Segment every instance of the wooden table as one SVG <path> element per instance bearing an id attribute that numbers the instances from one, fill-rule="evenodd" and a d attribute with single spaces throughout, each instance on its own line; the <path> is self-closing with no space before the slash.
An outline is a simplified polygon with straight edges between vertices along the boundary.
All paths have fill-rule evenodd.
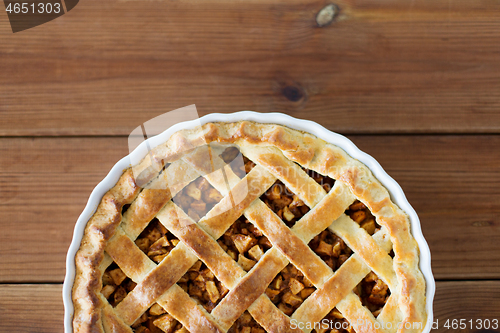
<path id="1" fill-rule="evenodd" d="M 492 0 L 452 1 L 340 0 L 334 3 L 341 9 L 330 25 L 318 28 L 315 16 L 328 2 L 311 0 L 191 1 L 85 0 L 65 16 L 44 25 L 13 35 L 5 13 L 0 14 L 0 219 L 0 332 L 63 332 L 62 286 L 65 270 L 65 257 L 76 221 L 95 185 L 102 180 L 115 162 L 128 153 L 126 136 L 138 125 L 169 110 L 195 103 L 200 114 L 245 110 L 276 111 L 315 121 L 334 131 L 347 135 L 359 148 L 375 157 L 400 184 L 420 217 L 425 236 L 431 248 L 433 273 L 436 279 L 435 316 L 439 321 L 437 332 L 444 332 L 446 319 L 500 319 L 500 135 L 500 2 Z"/>

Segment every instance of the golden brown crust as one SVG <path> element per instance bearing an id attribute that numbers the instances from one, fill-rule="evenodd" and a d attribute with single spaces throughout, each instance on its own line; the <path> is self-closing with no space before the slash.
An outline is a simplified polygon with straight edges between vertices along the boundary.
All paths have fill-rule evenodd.
<path id="1" fill-rule="evenodd" d="M 74 315 L 73 324 L 75 332 L 103 332 L 101 312 L 103 305 L 100 295 L 102 272 L 99 268 L 104 256 L 104 250 L 107 242 L 113 235 L 121 219 L 121 211 L 123 206 L 132 202 L 138 194 L 140 189 L 135 183 L 131 169 L 125 171 L 115 186 L 104 195 L 96 211 L 87 224 L 80 248 L 75 257 L 76 270 L 72 296 L 74 308 Z"/>
<path id="2" fill-rule="evenodd" d="M 291 318 L 300 321 L 319 320 L 335 306 L 349 319 L 361 318 L 373 324 L 377 320 L 422 323 L 421 329 L 399 331 L 421 331 L 426 322 L 425 303 L 425 282 L 418 266 L 419 255 L 417 243 L 412 236 L 408 216 L 391 201 L 387 191 L 364 165 L 350 157 L 341 149 L 314 136 L 278 125 L 243 121 L 235 123 L 209 123 L 198 129 L 177 132 L 165 143 L 156 148 L 134 170 L 150 170 L 147 165 L 169 165 L 187 185 L 195 175 L 185 170 L 194 170 L 205 177 L 225 198 L 197 224 L 175 210 L 169 190 L 139 189 L 134 180 L 132 168 L 126 171 L 115 186 L 103 198 L 93 217 L 89 220 L 76 259 L 76 275 L 73 291 L 75 311 L 73 325 L 75 333 L 88 332 L 108 332 L 133 323 L 155 300 L 175 317 L 182 307 L 190 311 L 190 319 L 178 319 L 191 331 L 226 331 L 245 309 L 268 331 L 296 331 L 289 326 Z M 123 264 L 125 273 L 140 285 L 114 309 L 104 305 L 101 289 L 102 266 L 106 252 L 117 261 L 125 255 L 115 241 L 119 236 L 127 237 L 123 244 L 134 245 L 128 237 L 134 239 L 154 216 L 183 242 L 158 267 L 146 257 Z M 234 263 L 215 242 L 241 213 L 268 236 L 274 247 L 263 258 L 269 262 L 265 271 L 260 261 L 248 274 Z M 318 290 L 301 305 L 290 319 L 273 305 L 261 290 L 289 261 L 301 269 Z M 174 283 L 194 262 L 199 257 L 231 292 L 210 314 L 187 300 L 187 295 Z M 198 156 L 202 152 L 191 149 L 213 142 L 235 145 L 257 165 L 246 177 L 247 184 L 229 173 L 230 192 L 224 188 L 221 178 L 215 174 L 207 175 L 212 165 Z M 258 197 L 273 183 L 278 178 L 313 210 L 289 230 L 281 221 Z M 356 253 L 335 273 L 308 248 L 307 242 L 328 226 L 345 240 Z M 388 284 L 392 292 L 388 303 L 378 318 L 374 318 L 351 290 L 371 269 Z M 365 204 L 383 228 L 372 238 L 341 212 L 356 198 Z M 331 177 L 337 181 L 328 194 L 297 165 Z M 225 209 L 230 194 L 237 195 L 244 187 L 249 193 L 235 208 Z M 172 273 L 170 263 L 176 254 L 185 259 L 181 268 Z M 120 230 L 116 231 L 122 220 L 121 208 L 130 203 Z M 171 278 L 161 279 L 157 272 L 169 272 Z M 196 317 L 203 324 L 197 326 L 191 321 Z M 388 256 L 391 246 L 395 254 L 394 260 Z M 256 285 L 258 280 L 266 280 L 262 287 Z M 134 309 L 135 300 L 143 305 Z M 130 248 L 129 253 L 139 253 Z"/>
<path id="3" fill-rule="evenodd" d="M 265 292 L 266 288 L 272 281 L 276 274 L 273 274 L 274 271 L 280 271 L 285 267 L 287 263 L 286 259 L 279 255 L 277 255 L 270 250 L 254 267 L 247 275 L 240 280 L 238 285 L 232 289 L 229 293 L 213 311 L 212 314 L 215 318 L 219 318 L 222 329 L 228 330 L 231 326 L 250 305 Z"/>
<path id="4" fill-rule="evenodd" d="M 316 285 L 325 283 L 324 279 L 329 276 L 332 272 L 325 262 L 309 249 L 308 245 L 290 230 L 286 225 L 279 223 L 279 218 L 270 211 L 266 211 L 263 207 L 259 207 L 246 215 L 249 220 L 254 221 L 256 226 L 266 235 L 275 248 L 279 249 L 284 255 L 290 259 L 294 266 L 300 269 L 312 283 Z M 253 205 L 265 205 L 261 202 L 258 202 Z"/>
<path id="5" fill-rule="evenodd" d="M 181 278 L 185 271 L 191 267 L 198 259 L 189 252 L 184 251 L 182 246 L 173 250 L 171 254 L 159 265 L 146 276 L 137 286 L 133 291 L 129 293 L 121 303 L 116 307 L 116 311 L 125 322 L 130 325 L 157 299 L 167 291 Z"/>

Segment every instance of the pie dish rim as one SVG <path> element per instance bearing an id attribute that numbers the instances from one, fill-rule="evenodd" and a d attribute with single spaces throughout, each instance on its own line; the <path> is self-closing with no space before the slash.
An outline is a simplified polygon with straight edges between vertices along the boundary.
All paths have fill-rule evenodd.
<path id="1" fill-rule="evenodd" d="M 130 160 L 140 160 L 144 155 L 146 143 L 152 148 L 166 141 L 171 135 L 180 130 L 187 129 L 213 122 L 220 122 L 229 123 L 243 121 L 251 121 L 256 123 L 280 125 L 311 134 L 341 148 L 350 156 L 362 163 L 369 168 L 375 177 L 389 192 L 391 200 L 403 210 L 409 217 L 411 225 L 411 233 L 419 247 L 419 266 L 426 283 L 426 302 L 427 322 L 422 332 L 429 332 L 433 321 L 433 314 L 432 307 L 435 290 L 435 283 L 431 268 L 429 247 L 422 233 L 419 219 L 415 211 L 410 204 L 398 183 L 389 175 L 373 157 L 362 151 L 351 141 L 344 136 L 329 130 L 315 122 L 308 120 L 298 119 L 282 113 L 262 113 L 251 111 L 242 111 L 229 114 L 211 113 L 198 119 L 175 124 L 161 133 L 143 142 L 130 154 L 124 157 L 115 164 L 106 176 L 93 190 L 83 211 L 80 215 L 75 225 L 72 241 L 66 257 L 66 274 L 63 287 L 63 300 L 65 312 L 64 319 L 65 333 L 73 332 L 72 322 L 74 309 L 71 296 L 75 275 L 75 256 L 80 246 L 86 224 L 92 216 L 105 193 L 114 186 L 124 171 L 131 166 Z"/>

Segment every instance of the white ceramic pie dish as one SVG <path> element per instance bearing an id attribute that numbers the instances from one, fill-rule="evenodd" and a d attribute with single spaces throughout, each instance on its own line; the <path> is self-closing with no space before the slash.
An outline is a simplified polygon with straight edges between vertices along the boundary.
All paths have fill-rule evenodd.
<path id="1" fill-rule="evenodd" d="M 79 217 L 75 226 L 73 237 L 66 259 L 66 274 L 63 287 L 63 300 L 65 311 L 64 323 L 65 333 L 72 333 L 73 306 L 71 296 L 75 275 L 75 255 L 79 248 L 84 232 L 85 226 L 95 211 L 104 194 L 115 185 L 124 170 L 131 165 L 130 160 L 140 160 L 145 154 L 147 145 L 152 148 L 164 142 L 174 133 L 180 130 L 194 127 L 211 122 L 235 122 L 245 120 L 261 123 L 275 123 L 312 134 L 343 149 L 347 154 L 365 164 L 390 193 L 392 201 L 408 214 L 411 222 L 411 232 L 418 244 L 420 252 L 420 260 L 419 265 L 426 281 L 426 309 L 428 316 L 423 332 L 430 332 L 433 320 L 433 300 L 435 292 L 435 281 L 431 270 L 430 251 L 427 243 L 422 233 L 419 219 L 415 211 L 409 203 L 400 186 L 393 178 L 388 175 L 374 158 L 358 149 L 350 140 L 339 134 L 331 132 L 322 126 L 312 121 L 298 119 L 281 113 L 260 113 L 249 111 L 243 111 L 230 114 L 210 114 L 196 120 L 179 123 L 167 129 L 160 134 L 149 139 L 141 144 L 130 154 L 126 156 L 116 163 L 108 174 L 93 190 L 85 208 Z"/>

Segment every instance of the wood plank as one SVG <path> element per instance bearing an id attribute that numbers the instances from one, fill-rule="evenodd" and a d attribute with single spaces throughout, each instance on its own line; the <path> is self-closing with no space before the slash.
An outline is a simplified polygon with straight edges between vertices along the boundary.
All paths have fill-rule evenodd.
<path id="1" fill-rule="evenodd" d="M 500 176 L 497 166 L 499 162 L 497 152 L 500 147 L 500 136 L 349 136 L 361 149 L 374 156 L 400 184 L 420 217 L 424 234 L 431 247 L 433 271 L 437 279 L 500 279 L 500 204 L 498 200 L 500 185 Z M 0 238 L 0 282 L 62 282 L 65 270 L 65 257 L 72 235 L 74 225 L 95 185 L 103 179 L 114 163 L 127 153 L 127 138 L 117 138 L 16 138 L 0 138 L 0 220 L 3 229 Z"/>
<path id="2" fill-rule="evenodd" d="M 26 32 L 12 34 L 6 18 L 0 21 L 0 59 L 0 135 L 126 135 L 141 123 L 170 110 L 195 103 L 201 115 L 213 112 L 232 112 L 246 109 L 265 112 L 278 111 L 320 122 L 330 129 L 345 133 L 423 132 L 498 133 L 500 128 L 500 64 L 497 56 L 500 49 L 500 2 L 488 0 L 442 2 L 429 0 L 407 2 L 363 0 L 359 1 L 339 0 L 340 14 L 332 25 L 321 28 L 316 26 L 315 15 L 325 5 L 324 1 L 315 0 L 230 2 L 225 0 L 172 2 L 168 1 L 89 1 L 80 2 L 68 15 Z"/>
<path id="3" fill-rule="evenodd" d="M 0 319 L 0 331 L 5 332 L 31 333 L 35 331 L 39 333 L 50 332 L 63 332 L 63 308 L 61 295 L 62 285 L 0 285 Z M 434 314 L 438 329 L 432 332 L 450 332 L 444 326 L 447 320 L 460 319 L 466 319 L 467 324 L 470 325 L 469 320 L 473 320 L 474 325 L 479 325 L 475 320 L 495 319 L 499 320 L 500 304 L 497 300 L 500 298 L 500 281 L 461 281 L 459 282 L 438 282 L 436 295 L 434 303 Z M 471 328 L 459 331 L 463 332 L 478 332 Z M 489 332 L 499 332 L 498 328 Z"/>
<path id="4" fill-rule="evenodd" d="M 115 163 L 128 153 L 127 138 L 96 138 L 34 139 L 0 139 L 0 223 L 3 229 L 0 236 L 0 281 L 29 281 L 62 282 L 65 271 L 65 256 L 72 238 L 74 226 L 87 201 L 92 190 L 106 175 Z"/>
<path id="5" fill-rule="evenodd" d="M 31 332 L 44 333 L 64 332 L 64 310 L 62 300 L 62 285 L 0 285 L 0 331 L 4 332 L 33 333 Z"/>

